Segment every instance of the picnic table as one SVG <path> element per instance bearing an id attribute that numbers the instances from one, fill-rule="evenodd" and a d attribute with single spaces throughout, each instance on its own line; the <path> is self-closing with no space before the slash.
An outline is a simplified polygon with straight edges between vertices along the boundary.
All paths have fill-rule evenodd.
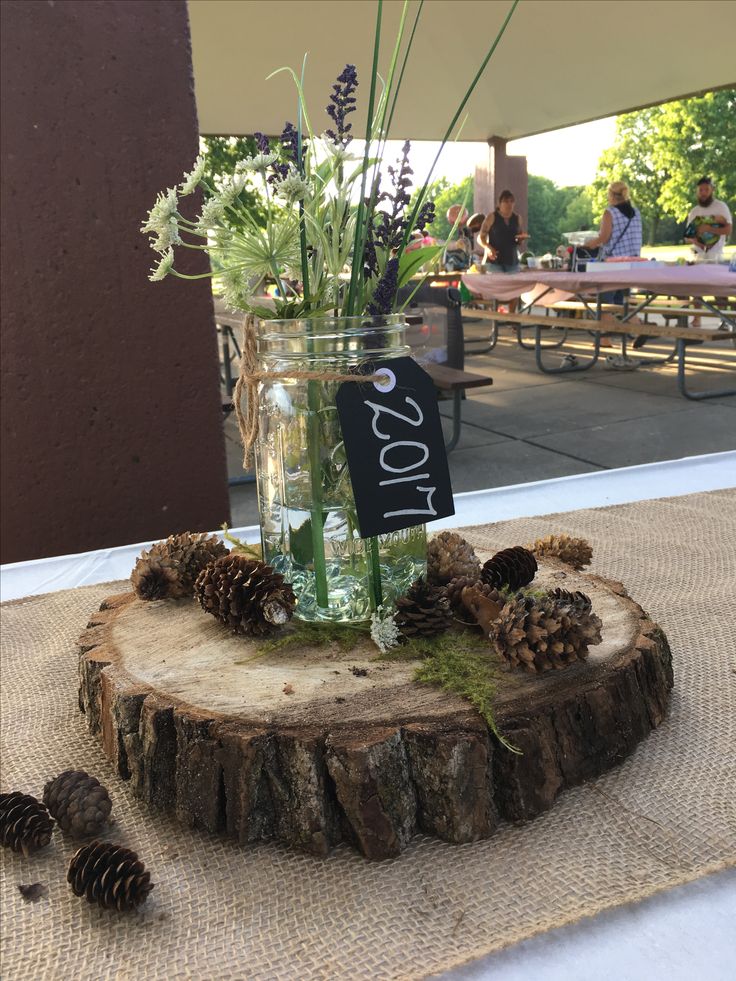
<path id="1" fill-rule="evenodd" d="M 678 390 L 687 398 L 697 400 L 735 394 L 736 388 L 693 392 L 686 385 L 686 361 L 688 340 L 736 340 L 736 317 L 732 303 L 736 295 L 736 275 L 723 266 L 713 265 L 662 267 L 643 262 L 629 265 L 613 263 L 608 268 L 587 272 L 575 272 L 531 270 L 511 275 L 465 273 L 461 279 L 469 291 L 479 298 L 481 307 L 496 305 L 498 301 L 522 300 L 519 311 L 512 314 L 492 309 L 475 310 L 474 315 L 482 319 L 515 324 L 521 341 L 521 328 L 527 326 L 535 329 L 534 347 L 537 366 L 542 372 L 554 374 L 589 370 L 599 359 L 601 333 L 620 335 L 625 358 L 628 335 L 669 338 L 675 341 L 675 349 L 667 357 L 647 362 L 652 365 L 678 359 Z M 546 366 L 543 359 L 542 331 L 550 327 L 549 311 L 575 300 L 586 315 L 581 318 L 561 317 L 554 318 L 554 328 L 589 331 L 594 337 L 593 355 L 581 365 L 577 358 L 555 367 Z M 701 329 L 679 326 L 640 325 L 633 320 L 637 315 L 657 312 L 656 304 L 666 298 L 694 299 L 705 314 L 719 318 L 719 328 Z M 629 290 L 638 295 L 623 305 L 618 324 L 609 320 L 600 325 L 602 311 L 612 307 L 602 302 L 600 295 L 615 290 Z M 566 332 L 554 346 L 558 347 L 564 342 Z"/>

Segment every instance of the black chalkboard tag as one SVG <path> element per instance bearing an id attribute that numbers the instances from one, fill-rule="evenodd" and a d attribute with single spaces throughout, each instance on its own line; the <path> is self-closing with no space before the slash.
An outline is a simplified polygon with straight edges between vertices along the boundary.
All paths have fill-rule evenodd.
<path id="1" fill-rule="evenodd" d="M 403 357 L 361 365 L 361 374 L 380 374 L 386 378 L 386 384 L 375 382 L 344 382 L 337 391 L 336 400 L 356 506 L 361 538 L 368 538 L 432 521 L 455 513 L 447 459 L 435 387 L 429 375 L 411 358 Z"/>

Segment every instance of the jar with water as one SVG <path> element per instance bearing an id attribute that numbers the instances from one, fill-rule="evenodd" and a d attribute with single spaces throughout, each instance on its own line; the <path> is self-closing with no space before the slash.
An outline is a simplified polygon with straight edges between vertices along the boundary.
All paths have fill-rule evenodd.
<path id="1" fill-rule="evenodd" d="M 304 373 L 326 375 L 350 375 L 366 363 L 409 355 L 405 320 L 399 315 L 376 317 L 324 317 L 308 319 L 259 321 L 257 329 L 258 371 L 266 373 L 259 390 L 259 436 L 256 448 L 257 483 L 264 559 L 291 582 L 298 599 L 296 614 L 300 619 L 351 622 L 368 620 L 379 602 L 390 603 L 426 571 L 426 531 L 423 525 L 368 539 L 360 538 L 353 493 L 335 400 L 341 381 L 328 378 L 303 377 Z"/>

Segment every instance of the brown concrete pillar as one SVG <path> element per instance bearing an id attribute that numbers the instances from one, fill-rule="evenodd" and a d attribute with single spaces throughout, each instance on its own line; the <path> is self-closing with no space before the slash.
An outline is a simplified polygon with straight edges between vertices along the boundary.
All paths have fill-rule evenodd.
<path id="1" fill-rule="evenodd" d="M 230 518 L 210 281 L 148 283 L 153 254 L 138 229 L 158 190 L 175 184 L 197 154 L 198 138 L 186 3 L 181 0 L 6 0 L 2 4 L 2 282 L 2 562 L 160 538 L 175 531 L 209 529 Z"/>
<path id="2" fill-rule="evenodd" d="M 506 152 L 507 141 L 499 137 L 492 137 L 488 142 L 488 155 L 486 161 L 476 166 L 474 188 L 474 211 L 487 213 L 495 208 L 500 193 L 506 189 L 511 190 L 516 199 L 516 211 L 522 216 L 526 228 L 528 221 L 528 181 L 526 156 L 508 156 Z"/>

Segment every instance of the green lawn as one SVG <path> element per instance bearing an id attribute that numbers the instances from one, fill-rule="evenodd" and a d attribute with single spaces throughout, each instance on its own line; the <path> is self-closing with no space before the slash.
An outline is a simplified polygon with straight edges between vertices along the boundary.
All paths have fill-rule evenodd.
<path id="1" fill-rule="evenodd" d="M 692 253 L 688 245 L 684 244 L 680 245 L 652 246 L 643 246 L 641 254 L 647 258 L 657 259 L 663 261 L 674 261 L 679 258 L 688 259 Z M 736 245 L 727 245 L 724 250 L 725 255 L 729 260 L 736 251 Z"/>

